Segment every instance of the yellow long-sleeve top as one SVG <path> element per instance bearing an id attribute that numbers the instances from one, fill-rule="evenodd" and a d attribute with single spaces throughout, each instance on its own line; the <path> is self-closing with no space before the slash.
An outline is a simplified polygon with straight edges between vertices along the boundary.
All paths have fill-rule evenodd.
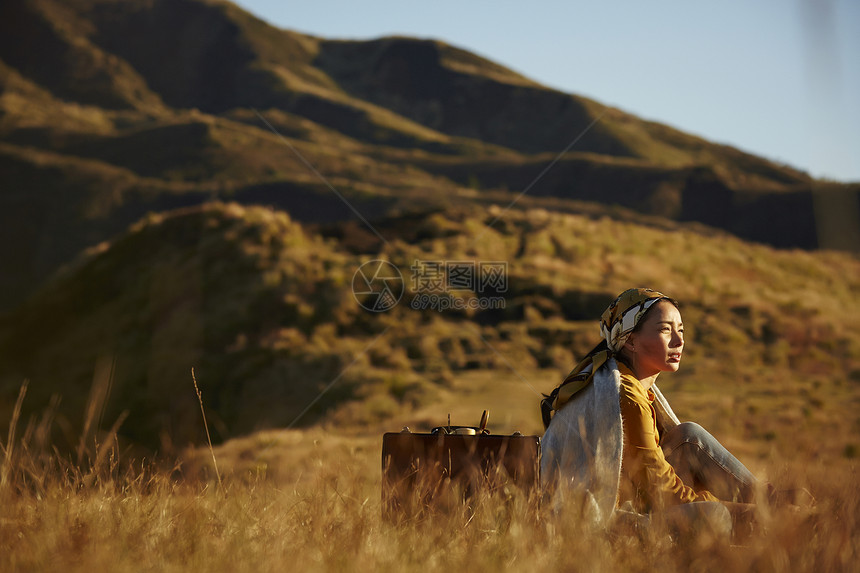
<path id="1" fill-rule="evenodd" d="M 622 461 L 622 477 L 619 489 L 619 505 L 629 499 L 638 511 L 648 511 L 662 507 L 697 501 L 719 501 L 714 495 L 707 491 L 696 491 L 684 484 L 666 459 L 660 446 L 656 412 L 653 405 L 655 397 L 650 389 L 646 391 L 630 369 L 625 365 L 619 362 L 619 370 L 621 374 L 620 401 L 624 438 Z"/>

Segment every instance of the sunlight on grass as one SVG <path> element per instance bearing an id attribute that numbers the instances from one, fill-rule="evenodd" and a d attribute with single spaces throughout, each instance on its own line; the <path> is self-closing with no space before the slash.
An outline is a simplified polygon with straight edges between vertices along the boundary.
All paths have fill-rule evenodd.
<path id="1" fill-rule="evenodd" d="M 146 463 L 123 468 L 112 456 L 97 467 L 79 468 L 52 454 L 31 452 L 25 443 L 2 463 L 8 478 L 0 490 L 3 512 L 0 522 L 0 570 L 53 570 L 61 563 L 64 570 L 259 571 L 373 570 L 388 571 L 437 570 L 518 571 L 524 568 L 556 570 L 648 570 L 683 571 L 707 569 L 820 571 L 850 570 L 860 547 L 860 488 L 853 477 L 856 468 L 806 469 L 804 478 L 819 500 L 812 510 L 797 512 L 764 508 L 759 529 L 740 544 L 701 533 L 674 540 L 660 523 L 637 533 L 620 528 L 608 531 L 591 528 L 572 507 L 555 514 L 539 506 L 514 487 L 491 497 L 482 494 L 429 513 L 420 521 L 383 520 L 380 491 L 379 440 L 313 430 L 273 432 L 257 445 L 277 454 L 286 473 L 270 478 L 249 468 L 229 474 L 221 490 L 205 473 L 206 452 L 189 452 L 190 466 L 173 468 Z M 238 468 L 242 452 L 219 449 L 224 466 Z M 793 474 L 799 466 L 776 466 L 775 473 Z M 87 485 L 82 478 L 85 473 L 97 478 Z M 297 476 L 297 468 L 305 468 L 311 475 Z"/>

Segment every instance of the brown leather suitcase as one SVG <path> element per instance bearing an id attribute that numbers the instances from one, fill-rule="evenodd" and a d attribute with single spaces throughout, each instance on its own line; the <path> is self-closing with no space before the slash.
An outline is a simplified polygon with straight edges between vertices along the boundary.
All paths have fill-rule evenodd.
<path id="1" fill-rule="evenodd" d="M 514 486 L 529 494 L 539 488 L 539 470 L 540 440 L 538 436 L 526 436 L 516 432 L 511 435 L 493 435 L 482 429 L 451 425 L 435 428 L 429 433 L 414 433 L 405 428 L 400 433 L 384 433 L 382 449 L 382 493 L 384 514 L 388 517 L 431 513 L 481 492 L 490 494 Z"/>

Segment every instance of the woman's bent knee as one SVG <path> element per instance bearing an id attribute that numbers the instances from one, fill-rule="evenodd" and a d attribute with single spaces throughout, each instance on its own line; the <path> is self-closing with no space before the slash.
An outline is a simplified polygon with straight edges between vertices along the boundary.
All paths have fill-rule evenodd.
<path id="1" fill-rule="evenodd" d="M 703 427 L 694 422 L 684 422 L 664 432 L 661 441 L 661 445 L 665 452 L 668 448 L 669 452 L 686 443 L 693 443 L 699 445 L 706 441 L 711 436 Z"/>
<path id="2" fill-rule="evenodd" d="M 702 426 L 695 422 L 687 421 L 689 422 L 684 422 L 678 425 L 675 431 L 677 431 L 683 440 L 700 439 L 706 436 L 711 436 Z"/>

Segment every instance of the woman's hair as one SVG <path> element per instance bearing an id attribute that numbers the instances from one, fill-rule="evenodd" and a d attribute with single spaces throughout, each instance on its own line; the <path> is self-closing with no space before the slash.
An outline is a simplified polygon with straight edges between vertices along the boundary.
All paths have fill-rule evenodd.
<path id="1" fill-rule="evenodd" d="M 652 311 L 660 302 L 665 301 L 670 302 L 676 309 L 680 310 L 678 301 L 669 297 L 663 297 L 654 304 L 649 307 L 643 314 L 635 325 L 631 333 L 632 334 L 636 333 L 640 331 L 644 323 L 647 319 L 649 315 Z"/>

